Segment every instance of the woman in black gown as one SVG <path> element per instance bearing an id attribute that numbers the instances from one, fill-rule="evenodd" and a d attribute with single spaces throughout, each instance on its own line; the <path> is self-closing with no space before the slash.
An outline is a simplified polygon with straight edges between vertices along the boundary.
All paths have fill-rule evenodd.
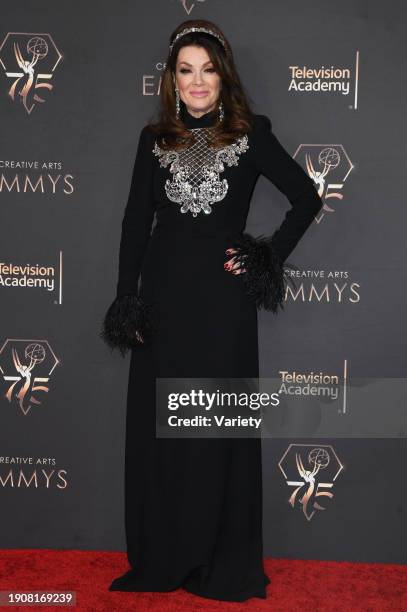
<path id="1" fill-rule="evenodd" d="M 135 591 L 170 591 L 180 587 L 203 597 L 234 601 L 266 596 L 266 586 L 270 581 L 263 569 L 261 438 L 161 438 L 156 436 L 155 377 L 258 377 L 257 308 L 264 308 L 275 313 L 285 300 L 286 277 L 283 264 L 313 220 L 322 205 L 312 180 L 284 149 L 272 131 L 269 117 L 251 113 L 237 74 L 229 44 L 218 27 L 210 21 L 196 20 L 182 23 L 172 35 L 169 55 L 162 81 L 160 122 L 142 128 L 122 227 L 117 294 L 105 316 L 101 334 L 110 347 L 131 352 L 127 402 L 125 473 L 125 522 L 129 571 L 114 580 L 108 590 Z M 244 231 L 252 192 L 260 173 L 266 176 L 288 197 L 291 207 L 279 229 L 270 237 L 253 237 Z"/>

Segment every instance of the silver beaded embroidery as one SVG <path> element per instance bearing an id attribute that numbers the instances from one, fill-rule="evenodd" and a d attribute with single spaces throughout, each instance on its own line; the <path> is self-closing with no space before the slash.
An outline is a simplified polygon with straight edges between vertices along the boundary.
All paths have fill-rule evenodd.
<path id="1" fill-rule="evenodd" d="M 224 171 L 225 166 L 237 166 L 240 154 L 244 152 L 249 148 L 247 135 L 238 138 L 235 142 L 220 149 L 215 149 L 210 144 L 213 131 L 211 127 L 193 129 L 195 141 L 192 145 L 183 151 L 163 150 L 155 143 L 153 152 L 159 159 L 161 167 L 166 167 L 170 164 L 170 171 L 173 175 L 172 180 L 166 179 L 165 188 L 167 196 L 171 201 L 182 205 L 180 211 L 184 213 L 190 211 L 195 218 L 200 211 L 208 214 L 212 212 L 211 204 L 221 201 L 225 196 L 228 190 L 228 183 L 226 179 L 221 180 L 219 174 Z"/>

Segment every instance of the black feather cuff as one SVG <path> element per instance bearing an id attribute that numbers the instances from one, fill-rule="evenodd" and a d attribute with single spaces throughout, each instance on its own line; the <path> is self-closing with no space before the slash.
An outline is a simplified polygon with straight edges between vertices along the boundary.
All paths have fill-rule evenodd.
<path id="1" fill-rule="evenodd" d="M 247 295 L 255 301 L 257 307 L 276 313 L 279 307 L 284 310 L 284 305 L 286 285 L 288 280 L 295 286 L 294 280 L 286 274 L 284 266 L 293 267 L 289 264 L 283 264 L 278 255 L 272 241 L 272 237 L 260 236 L 256 238 L 247 233 L 242 233 L 234 242 L 233 247 L 239 251 L 234 255 L 235 261 L 246 271 L 241 274 L 245 285 Z"/>
<path id="2" fill-rule="evenodd" d="M 127 350 L 137 346 L 143 346 L 147 344 L 152 336 L 153 330 L 149 310 L 150 306 L 145 304 L 141 298 L 135 294 L 125 294 L 127 295 L 117 296 L 108 309 L 103 320 L 100 336 L 104 341 L 112 350 L 117 348 L 124 357 Z M 143 341 L 137 336 L 136 331 L 140 335 Z"/>

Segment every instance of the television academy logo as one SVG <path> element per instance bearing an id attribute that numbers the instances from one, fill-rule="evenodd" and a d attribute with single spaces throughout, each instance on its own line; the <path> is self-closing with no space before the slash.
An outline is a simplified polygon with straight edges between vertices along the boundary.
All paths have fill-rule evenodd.
<path id="1" fill-rule="evenodd" d="M 337 66 L 333 65 L 327 67 L 326 65 L 312 67 L 305 65 L 292 65 L 288 66 L 289 74 L 289 80 L 288 91 L 304 94 L 323 93 L 327 95 L 339 93 L 345 98 L 353 93 L 353 102 L 349 103 L 348 108 L 356 110 L 358 106 L 359 73 L 360 55 L 359 51 L 355 51 L 354 67 Z"/>
<path id="2" fill-rule="evenodd" d="M 287 501 L 293 509 L 297 508 L 302 511 L 307 520 L 311 520 L 317 511 L 326 510 L 327 506 L 323 502 L 334 497 L 332 490 L 336 479 L 344 468 L 337 454 L 331 445 L 324 445 L 290 444 L 278 464 L 288 486 L 294 488 Z"/>
<path id="3" fill-rule="evenodd" d="M 53 40 L 50 34 L 9 32 L 5 37 L 0 47 L 0 62 L 8 78 L 12 80 L 8 93 L 11 99 L 15 102 L 21 101 L 27 113 L 31 113 L 36 103 L 44 103 L 47 99 L 43 97 L 43 93 L 52 91 L 53 87 L 51 80 L 58 65 L 63 57 Z"/>
<path id="4" fill-rule="evenodd" d="M 58 263 L 51 264 L 29 263 L 19 264 L 12 261 L 0 261 L 0 288 L 12 288 L 12 290 L 17 290 L 17 288 L 28 288 L 47 293 L 48 295 L 55 296 L 54 304 L 62 304 L 63 268 L 63 252 L 60 250 Z"/>
<path id="5" fill-rule="evenodd" d="M 321 398 L 324 402 L 329 400 L 333 403 L 338 402 L 337 410 L 339 414 L 346 415 L 348 410 L 347 399 L 347 392 L 349 377 L 348 359 L 344 359 L 342 373 L 338 372 L 330 372 L 322 370 L 318 372 L 311 371 L 305 372 L 297 371 L 279 370 L 281 382 L 278 391 L 280 397 L 295 398 Z"/>
<path id="6" fill-rule="evenodd" d="M 324 217 L 326 213 L 333 213 L 341 209 L 335 205 L 343 201 L 344 195 L 342 190 L 354 166 L 343 145 L 339 144 L 300 144 L 293 156 L 304 168 L 309 176 L 313 181 L 319 195 L 323 201 L 323 206 L 315 218 L 316 223 L 320 223 Z"/>
<path id="7" fill-rule="evenodd" d="M 49 380 L 55 368 L 60 362 L 53 351 L 47 340 L 29 340 L 7 339 L 0 350 L 0 370 L 3 376 L 4 380 L 11 383 L 4 396 L 11 404 L 16 405 L 26 416 L 33 406 L 38 406 L 43 402 L 39 399 L 42 393 L 49 393 Z M 33 375 L 34 368 L 37 375 Z"/>

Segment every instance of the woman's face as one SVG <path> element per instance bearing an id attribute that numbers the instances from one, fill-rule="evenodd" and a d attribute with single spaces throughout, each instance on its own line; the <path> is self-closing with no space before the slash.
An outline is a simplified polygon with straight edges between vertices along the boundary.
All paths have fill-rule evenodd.
<path id="1" fill-rule="evenodd" d="M 215 70 L 207 52 L 203 47 L 193 45 L 181 47 L 177 58 L 175 79 L 181 100 L 185 103 L 190 114 L 196 117 L 200 117 L 201 115 L 214 109 L 217 104 L 220 95 L 221 79 Z"/>

